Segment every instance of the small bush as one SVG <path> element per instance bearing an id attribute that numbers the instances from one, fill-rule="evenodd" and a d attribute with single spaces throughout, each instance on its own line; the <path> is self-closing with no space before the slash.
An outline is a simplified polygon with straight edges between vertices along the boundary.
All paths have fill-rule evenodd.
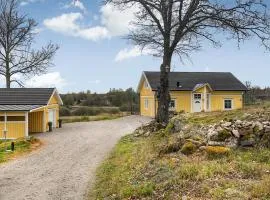
<path id="1" fill-rule="evenodd" d="M 231 149 L 226 147 L 216 146 L 207 146 L 205 149 L 206 154 L 207 152 L 208 157 L 212 158 L 216 158 L 229 155 L 229 154 L 231 151 Z"/>
<path id="2" fill-rule="evenodd" d="M 217 139 L 217 141 L 224 141 L 232 136 L 231 134 L 228 130 L 224 129 L 224 130 L 218 132 Z"/>
<path id="3" fill-rule="evenodd" d="M 120 112 L 119 108 L 111 107 L 91 107 L 83 106 L 85 107 L 80 107 L 73 111 L 72 114 L 74 116 L 94 116 L 104 113 L 112 114 L 116 114 Z"/>
<path id="4" fill-rule="evenodd" d="M 77 108 L 74 112 L 73 110 L 72 115 L 79 116 L 93 116 L 97 115 L 101 113 L 101 112 L 100 108 L 99 110 L 95 108 L 87 107 L 81 107 Z"/>
<path id="5" fill-rule="evenodd" d="M 71 114 L 70 108 L 69 110 L 67 107 L 60 107 L 60 108 L 59 112 L 60 116 L 70 116 Z"/>
<path id="6" fill-rule="evenodd" d="M 186 155 L 188 155 L 194 153 L 197 149 L 196 145 L 191 142 L 186 142 L 182 147 L 180 151 L 182 151 L 180 152 Z"/>

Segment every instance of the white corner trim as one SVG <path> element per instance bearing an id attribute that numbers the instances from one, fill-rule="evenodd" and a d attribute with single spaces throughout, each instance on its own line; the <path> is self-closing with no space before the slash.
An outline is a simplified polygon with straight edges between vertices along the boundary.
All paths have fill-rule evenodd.
<path id="1" fill-rule="evenodd" d="M 190 92 L 191 96 L 190 95 L 191 101 L 191 109 L 190 113 L 193 113 L 193 92 Z"/>
<path id="2" fill-rule="evenodd" d="M 29 120 L 28 119 L 28 112 L 25 112 L 25 137 L 28 137 L 29 135 L 29 130 L 28 127 L 29 129 L 28 124 Z"/>
<path id="3" fill-rule="evenodd" d="M 138 94 L 140 91 L 140 90 L 142 83 L 143 79 L 146 81 L 149 87 L 149 89 L 151 89 L 152 91 L 151 85 L 150 85 L 148 80 L 144 72 L 143 72 L 140 79 L 137 89 Z"/>

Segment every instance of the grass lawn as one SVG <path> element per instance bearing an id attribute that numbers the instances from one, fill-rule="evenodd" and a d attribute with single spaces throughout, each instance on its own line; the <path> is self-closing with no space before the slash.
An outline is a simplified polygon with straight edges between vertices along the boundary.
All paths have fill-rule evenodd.
<path id="1" fill-rule="evenodd" d="M 31 137 L 30 140 L 20 139 L 14 140 L 15 146 L 15 151 L 11 152 L 13 151 L 6 151 L 6 146 L 8 150 L 10 150 L 12 140 L 8 140 L 6 143 L 4 140 L 0 140 L 0 164 L 9 160 L 13 159 L 18 156 L 22 155 L 31 151 L 34 149 L 35 149 L 41 145 L 41 143 L 38 139 Z"/>
<path id="2" fill-rule="evenodd" d="M 67 123 L 82 122 L 97 121 L 106 120 L 110 120 L 119 118 L 128 115 L 125 113 L 119 113 L 117 114 L 102 114 L 94 116 L 68 116 L 60 117 L 63 121 L 63 123 Z"/>
<path id="3" fill-rule="evenodd" d="M 222 156 L 210 156 L 201 151 L 188 156 L 178 153 L 173 153 L 160 155 L 159 152 L 169 143 L 173 142 L 177 139 L 175 135 L 166 135 L 158 133 L 145 138 L 131 135 L 122 138 L 110 155 L 98 169 L 97 174 L 96 182 L 89 195 L 89 199 L 166 199 L 170 200 L 186 198 L 194 200 L 209 199 L 240 199 L 246 200 L 251 199 L 266 200 L 270 200 L 270 149 L 258 149 L 254 148 L 233 150 Z M 252 113 L 266 108 L 250 107 L 240 111 L 222 112 L 209 114 L 204 113 L 197 115 L 190 115 L 189 118 L 190 123 L 197 123 L 205 124 L 214 123 L 225 118 L 231 118 L 240 117 L 245 113 Z"/>

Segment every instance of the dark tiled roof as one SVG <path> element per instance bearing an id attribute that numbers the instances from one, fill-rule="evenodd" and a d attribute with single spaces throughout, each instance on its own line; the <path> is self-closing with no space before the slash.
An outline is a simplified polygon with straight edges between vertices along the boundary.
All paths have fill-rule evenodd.
<path id="1" fill-rule="evenodd" d="M 52 94 L 53 94 L 54 88 L 14 88 L 8 89 L 4 88 L 0 88 L 0 105 L 35 105 L 33 106 L 41 105 L 47 105 L 48 102 Z"/>
<path id="2" fill-rule="evenodd" d="M 197 84 L 203 84 L 207 83 L 210 84 L 211 88 L 216 91 L 243 91 L 247 90 L 246 86 L 237 79 L 232 73 L 226 72 L 170 72 L 169 77 L 169 82 L 170 90 L 188 91 L 192 91 Z M 144 73 L 150 85 L 153 90 L 157 90 L 158 87 L 160 82 L 160 72 L 145 71 Z M 177 87 L 177 82 L 179 82 L 180 86 L 181 87 Z"/>
<path id="3" fill-rule="evenodd" d="M 40 107 L 42 107 L 42 105 L 0 105 L 0 111 L 28 111 L 39 108 Z"/>

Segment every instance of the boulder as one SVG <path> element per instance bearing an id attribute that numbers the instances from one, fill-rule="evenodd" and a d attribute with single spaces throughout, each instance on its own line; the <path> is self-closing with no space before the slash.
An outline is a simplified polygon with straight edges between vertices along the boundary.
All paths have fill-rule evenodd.
<path id="1" fill-rule="evenodd" d="M 215 130 L 210 130 L 207 135 L 208 140 L 211 140 L 212 137 L 216 137 L 218 134 L 219 133 Z"/>
<path id="2" fill-rule="evenodd" d="M 232 122 L 224 122 L 226 123 L 222 123 L 221 126 L 225 128 L 226 127 L 228 127 L 232 125 Z"/>
<path id="3" fill-rule="evenodd" d="M 230 138 L 226 141 L 225 147 L 226 146 L 232 148 L 237 148 L 239 144 L 238 138 L 232 137 Z"/>
<path id="4" fill-rule="evenodd" d="M 270 126 L 266 126 L 265 129 L 265 133 L 270 133 Z"/>
<path id="5" fill-rule="evenodd" d="M 235 123 L 237 125 L 242 125 L 242 121 L 240 120 L 236 120 Z"/>
<path id="6" fill-rule="evenodd" d="M 238 130 L 232 130 L 232 134 L 237 138 L 240 138 L 240 134 Z"/>
<path id="7" fill-rule="evenodd" d="M 251 147 L 255 146 L 256 143 L 255 140 L 242 140 L 244 141 L 240 141 L 240 146 L 245 147 Z"/>
<path id="8" fill-rule="evenodd" d="M 211 146 L 226 146 L 226 143 L 224 142 L 212 141 L 208 141 L 208 145 Z"/>

